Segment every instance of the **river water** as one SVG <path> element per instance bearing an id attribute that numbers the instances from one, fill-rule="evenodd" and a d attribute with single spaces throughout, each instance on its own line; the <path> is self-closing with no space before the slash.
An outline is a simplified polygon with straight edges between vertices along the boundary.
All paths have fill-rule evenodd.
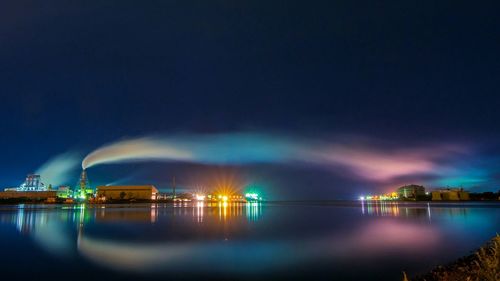
<path id="1" fill-rule="evenodd" d="M 18 280 L 64 279 L 81 280 L 340 280 L 401 280 L 402 270 L 412 275 L 423 273 L 437 265 L 447 263 L 476 249 L 500 231 L 500 203 L 383 203 L 337 202 L 302 202 L 218 204 L 198 203 L 163 204 L 103 205 L 0 205 L 0 260 L 2 275 Z"/>

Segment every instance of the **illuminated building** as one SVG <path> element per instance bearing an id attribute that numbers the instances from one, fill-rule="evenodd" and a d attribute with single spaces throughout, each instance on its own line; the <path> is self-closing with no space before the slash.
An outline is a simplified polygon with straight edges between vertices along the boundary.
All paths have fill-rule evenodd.
<path id="1" fill-rule="evenodd" d="M 256 193 L 246 193 L 245 196 L 246 201 L 249 202 L 257 202 L 262 200 L 262 197 L 258 196 L 260 195 Z"/>
<path id="2" fill-rule="evenodd" d="M 222 193 L 220 194 L 215 195 L 213 194 L 209 194 L 204 197 L 204 200 L 210 202 L 242 202 L 240 203 L 246 202 L 246 201 L 243 195 L 235 194 L 234 193 L 229 195 L 229 194 Z"/>
<path id="3" fill-rule="evenodd" d="M 470 200 L 470 197 L 468 192 L 463 190 L 462 188 L 445 188 L 447 189 L 443 189 L 435 190 L 431 192 L 433 201 L 466 201 Z"/>
<path id="4" fill-rule="evenodd" d="M 398 187 L 397 193 L 400 199 L 407 199 L 416 200 L 420 197 L 425 195 L 425 189 L 424 187 L 419 185 L 412 184 L 410 185 L 403 186 L 399 188 Z"/>
<path id="5" fill-rule="evenodd" d="M 47 200 L 50 198 L 51 200 L 57 197 L 57 191 L 49 190 L 41 181 L 40 175 L 32 174 L 28 174 L 25 181 L 18 187 L 14 188 L 8 188 L 4 191 L 0 193 L 0 199 L 18 199 L 41 200 Z"/>
<path id="6" fill-rule="evenodd" d="M 97 200 L 103 202 L 114 200 L 157 200 L 158 190 L 152 185 L 138 185 L 136 186 L 101 186 L 97 187 Z"/>
<path id="7" fill-rule="evenodd" d="M 2 191 L 4 192 L 0 192 L 0 199 L 21 199 L 40 200 L 46 200 L 50 198 L 56 198 L 57 196 L 57 191 Z"/>
<path id="8" fill-rule="evenodd" d="M 199 194 L 195 194 L 194 197 L 197 201 L 204 201 L 206 196 L 204 195 Z"/>
<path id="9" fill-rule="evenodd" d="M 69 186 L 60 186 L 57 190 L 57 197 L 62 198 L 71 198 L 72 194 L 71 189 Z"/>
<path id="10" fill-rule="evenodd" d="M 34 174 L 28 174 L 26 177 L 25 182 L 20 185 L 17 189 L 17 191 L 46 191 L 49 189 L 41 181 L 40 175 Z"/>
<path id="11" fill-rule="evenodd" d="M 234 194 L 228 197 L 229 201 L 234 202 L 245 202 L 245 200 L 243 196 L 242 195 L 238 195 Z"/>

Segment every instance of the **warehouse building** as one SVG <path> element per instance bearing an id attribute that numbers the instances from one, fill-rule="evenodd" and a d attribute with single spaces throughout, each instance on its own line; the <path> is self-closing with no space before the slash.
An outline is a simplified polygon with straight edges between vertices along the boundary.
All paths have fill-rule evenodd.
<path id="1" fill-rule="evenodd" d="M 18 187 L 5 188 L 3 192 L 0 192 L 0 199 L 11 199 L 28 200 L 32 201 L 33 200 L 37 201 L 42 200 L 46 200 L 50 199 L 54 201 L 57 196 L 57 191 L 51 190 L 43 183 L 42 183 L 40 175 L 34 174 L 28 174 L 24 182 Z"/>
<path id="2" fill-rule="evenodd" d="M 152 185 L 129 185 L 125 186 L 97 186 L 97 199 L 99 202 L 103 202 L 115 200 L 156 200 L 158 195 L 158 190 Z"/>
<path id="3" fill-rule="evenodd" d="M 408 185 L 406 185 L 399 188 L 398 187 L 397 193 L 399 198 L 405 200 L 417 200 L 422 197 L 425 196 L 425 189 L 423 186 L 412 184 Z"/>
<path id="4" fill-rule="evenodd" d="M 462 188 L 447 188 L 445 189 L 441 189 L 432 191 L 432 200 L 435 201 L 466 201 L 470 200 L 470 197 L 468 192 L 463 190 Z"/>
<path id="5" fill-rule="evenodd" d="M 57 196 L 57 191 L 2 191 L 4 192 L 0 192 L 0 199 L 21 199 L 40 200 L 45 200 L 49 198 L 56 198 Z"/>

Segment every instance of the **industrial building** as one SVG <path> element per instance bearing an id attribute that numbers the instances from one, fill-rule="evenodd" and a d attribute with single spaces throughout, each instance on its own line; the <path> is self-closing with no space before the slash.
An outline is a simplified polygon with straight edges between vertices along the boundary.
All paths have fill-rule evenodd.
<path id="1" fill-rule="evenodd" d="M 73 195 L 73 191 L 72 191 L 70 186 L 62 185 L 64 186 L 59 186 L 57 189 L 57 197 L 60 198 L 71 198 Z"/>
<path id="2" fill-rule="evenodd" d="M 114 200 L 157 200 L 158 190 L 152 185 L 128 185 L 126 186 L 101 186 L 97 187 L 96 197 L 98 201 L 103 202 Z"/>
<path id="3" fill-rule="evenodd" d="M 431 192 L 433 201 L 466 201 L 470 200 L 470 197 L 468 192 L 463 190 L 462 188 L 445 188 L 447 189 L 443 189 L 435 190 Z"/>
<path id="4" fill-rule="evenodd" d="M 34 174 L 28 174 L 24 182 L 18 187 L 10 188 L 6 188 L 4 192 L 0 192 L 0 199 L 17 199 L 40 200 L 46 200 L 50 198 L 53 199 L 57 197 L 57 191 L 49 190 L 41 180 L 40 175 Z"/>
<path id="5" fill-rule="evenodd" d="M 406 185 L 399 188 L 398 187 L 397 193 L 399 198 L 402 199 L 416 200 L 420 197 L 425 196 L 425 187 L 420 185 L 410 184 L 411 185 Z"/>
<path id="6" fill-rule="evenodd" d="M 46 191 L 49 189 L 44 185 L 46 184 L 42 183 L 40 175 L 34 174 L 28 174 L 26 177 L 25 182 L 20 185 L 17 189 L 17 191 Z"/>
<path id="7" fill-rule="evenodd" d="M 0 199 L 21 199 L 40 200 L 45 200 L 49 198 L 56 198 L 57 196 L 57 191 L 2 191 L 4 192 L 0 192 Z"/>
<path id="8" fill-rule="evenodd" d="M 93 197 L 94 193 L 94 191 L 90 185 L 85 168 L 81 173 L 79 180 L 75 186 L 74 197 L 79 199 L 80 200 L 84 200 Z"/>

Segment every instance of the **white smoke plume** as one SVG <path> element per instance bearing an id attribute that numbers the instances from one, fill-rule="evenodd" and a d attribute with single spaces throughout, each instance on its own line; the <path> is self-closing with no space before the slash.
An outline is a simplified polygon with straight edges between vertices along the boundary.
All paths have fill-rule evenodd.
<path id="1" fill-rule="evenodd" d="M 119 141 L 102 147 L 89 154 L 82 162 L 82 168 L 85 169 L 100 164 L 133 162 L 149 160 L 162 161 L 178 161 L 193 162 L 215 164 L 224 164 L 228 163 L 235 164 L 255 163 L 264 162 L 277 162 L 294 154 L 288 143 L 275 137 L 253 134 L 236 133 L 232 134 L 198 135 L 181 135 L 169 137 L 148 137 Z"/>
<path id="2" fill-rule="evenodd" d="M 244 164 L 267 163 L 310 164 L 317 165 L 334 170 L 339 167 L 349 171 L 351 175 L 372 181 L 384 182 L 398 177 L 427 174 L 438 175 L 445 173 L 450 168 L 442 164 L 448 160 L 466 152 L 466 148 L 452 144 L 432 143 L 419 146 L 401 146 L 392 142 L 387 142 L 383 145 L 376 145 L 382 141 L 354 136 L 350 136 L 331 140 L 317 140 L 268 134 L 244 133 L 227 133 L 224 134 L 186 135 L 145 137 L 119 141 L 102 147 L 89 154 L 82 162 L 83 169 L 102 164 L 135 162 L 140 161 L 177 161 L 210 164 Z"/>
<path id="3" fill-rule="evenodd" d="M 85 169 L 98 164 L 124 162 L 147 160 L 188 160 L 192 158 L 191 152 L 182 150 L 172 146 L 163 140 L 147 137 L 121 141 L 99 148 L 88 155 L 82 162 L 82 168 Z"/>
<path id="4" fill-rule="evenodd" d="M 35 173 L 40 175 L 43 182 L 47 184 L 51 184 L 54 186 L 68 184 L 72 181 L 74 181 L 73 174 L 72 172 L 78 167 L 81 160 L 81 155 L 73 152 L 68 152 L 66 153 L 60 154 L 52 158 L 45 163 L 40 167 L 38 169 Z"/>

